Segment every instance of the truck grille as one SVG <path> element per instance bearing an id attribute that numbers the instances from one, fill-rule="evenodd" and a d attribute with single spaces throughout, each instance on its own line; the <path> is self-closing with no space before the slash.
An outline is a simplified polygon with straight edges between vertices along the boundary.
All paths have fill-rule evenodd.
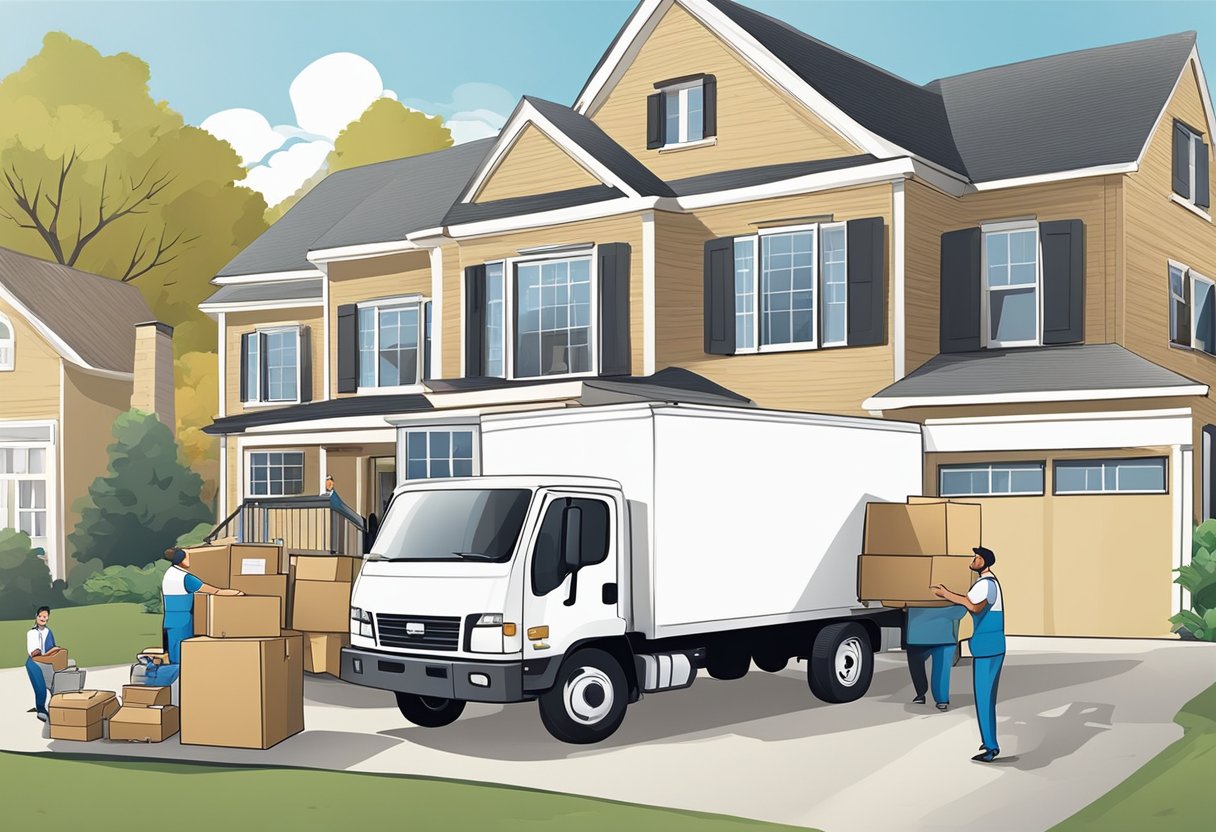
<path id="1" fill-rule="evenodd" d="M 430 650 L 456 650 L 459 641 L 460 621 L 457 617 L 416 616 L 379 614 L 374 617 L 379 644 L 386 646 Z M 417 631 L 420 626 L 423 632 Z"/>

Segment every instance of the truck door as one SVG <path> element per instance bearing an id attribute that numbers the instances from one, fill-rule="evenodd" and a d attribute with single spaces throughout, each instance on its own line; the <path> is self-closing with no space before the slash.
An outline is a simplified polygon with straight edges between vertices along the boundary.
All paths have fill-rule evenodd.
<path id="1" fill-rule="evenodd" d="M 585 639 L 624 634 L 625 623 L 617 614 L 618 505 L 610 495 L 584 492 L 550 492 L 547 496 L 541 522 L 529 556 L 524 615 L 524 658 L 542 659 L 561 656 L 574 644 Z"/>

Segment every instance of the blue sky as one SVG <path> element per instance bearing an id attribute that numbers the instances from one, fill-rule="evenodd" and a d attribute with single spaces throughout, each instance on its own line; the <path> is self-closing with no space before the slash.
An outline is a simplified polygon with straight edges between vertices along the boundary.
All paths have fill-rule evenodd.
<path id="1" fill-rule="evenodd" d="M 304 132 L 320 154 L 325 137 L 308 130 L 288 90 L 307 65 L 334 52 L 355 53 L 378 70 L 380 81 L 359 76 L 369 101 L 383 93 L 446 117 L 469 112 L 464 138 L 489 130 L 524 92 L 570 104 L 596 61 L 635 4 L 632 0 L 439 0 L 412 2 L 265 0 L 258 2 L 144 0 L 140 2 L 73 2 L 0 0 L 0 77 L 16 69 L 37 50 L 46 31 L 63 30 L 108 54 L 127 50 L 150 63 L 152 95 L 169 103 L 195 125 L 216 113 L 242 107 L 260 114 L 285 137 Z M 1052 53 L 1194 29 L 1207 67 L 1216 67 L 1216 2 L 965 2 L 748 0 L 748 4 L 919 84 L 941 76 Z M 260 124 L 250 128 L 246 162 L 253 165 L 273 143 Z"/>

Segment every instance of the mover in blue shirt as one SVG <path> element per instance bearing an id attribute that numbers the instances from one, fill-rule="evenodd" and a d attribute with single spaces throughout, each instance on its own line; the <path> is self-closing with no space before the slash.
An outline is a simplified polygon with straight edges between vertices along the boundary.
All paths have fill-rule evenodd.
<path id="1" fill-rule="evenodd" d="M 932 694 L 938 710 L 946 710 L 949 704 L 950 676 L 957 648 L 960 620 L 966 613 L 964 608 L 952 604 L 945 607 L 908 609 L 905 636 L 905 645 L 909 670 L 915 690 L 914 704 L 924 704 L 929 683 L 926 674 L 926 663 L 932 659 Z"/>
<path id="2" fill-rule="evenodd" d="M 28 676 L 34 691 L 35 699 L 35 710 L 38 719 L 44 722 L 48 721 L 47 700 L 47 678 L 41 665 L 63 649 L 56 645 L 53 634 L 48 625 L 51 609 L 45 605 L 37 609 L 33 628 L 27 632 L 26 650 L 28 655 L 25 664 Z"/>
<path id="3" fill-rule="evenodd" d="M 193 594 L 197 592 L 215 595 L 243 595 L 241 591 L 212 587 L 188 572 L 189 566 L 189 556 L 187 550 L 177 548 L 166 551 L 165 556 L 172 564 L 162 579 L 164 646 L 169 655 L 170 663 L 176 665 L 180 663 L 180 646 L 182 641 L 193 636 Z"/>

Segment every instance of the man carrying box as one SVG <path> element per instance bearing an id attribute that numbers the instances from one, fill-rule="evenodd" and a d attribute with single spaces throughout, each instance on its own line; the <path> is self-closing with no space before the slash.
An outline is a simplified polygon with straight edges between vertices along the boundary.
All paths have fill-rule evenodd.
<path id="1" fill-rule="evenodd" d="M 905 637 L 907 660 L 915 691 L 914 704 L 925 704 L 925 695 L 930 686 L 926 674 L 926 665 L 931 658 L 932 664 L 932 694 L 938 710 L 946 710 L 949 704 L 950 676 L 958 641 L 959 621 L 967 612 L 957 604 L 944 607 L 910 607 L 907 612 L 907 624 Z"/>
<path id="2" fill-rule="evenodd" d="M 170 663 L 176 665 L 180 663 L 181 641 L 193 637 L 193 593 L 198 592 L 213 595 L 235 596 L 244 595 L 240 590 L 220 589 L 207 584 L 189 572 L 189 554 L 182 548 L 166 549 L 165 556 L 173 565 L 167 570 L 162 581 L 164 646 L 169 655 Z"/>
<path id="3" fill-rule="evenodd" d="M 28 655 L 25 665 L 35 696 L 35 712 L 39 720 L 47 722 L 49 718 L 47 707 L 47 684 L 41 664 L 54 660 L 55 656 L 63 652 L 63 648 L 57 647 L 52 632 L 48 626 L 50 611 L 49 606 L 42 606 L 36 612 L 35 625 L 27 634 L 27 651 Z"/>

